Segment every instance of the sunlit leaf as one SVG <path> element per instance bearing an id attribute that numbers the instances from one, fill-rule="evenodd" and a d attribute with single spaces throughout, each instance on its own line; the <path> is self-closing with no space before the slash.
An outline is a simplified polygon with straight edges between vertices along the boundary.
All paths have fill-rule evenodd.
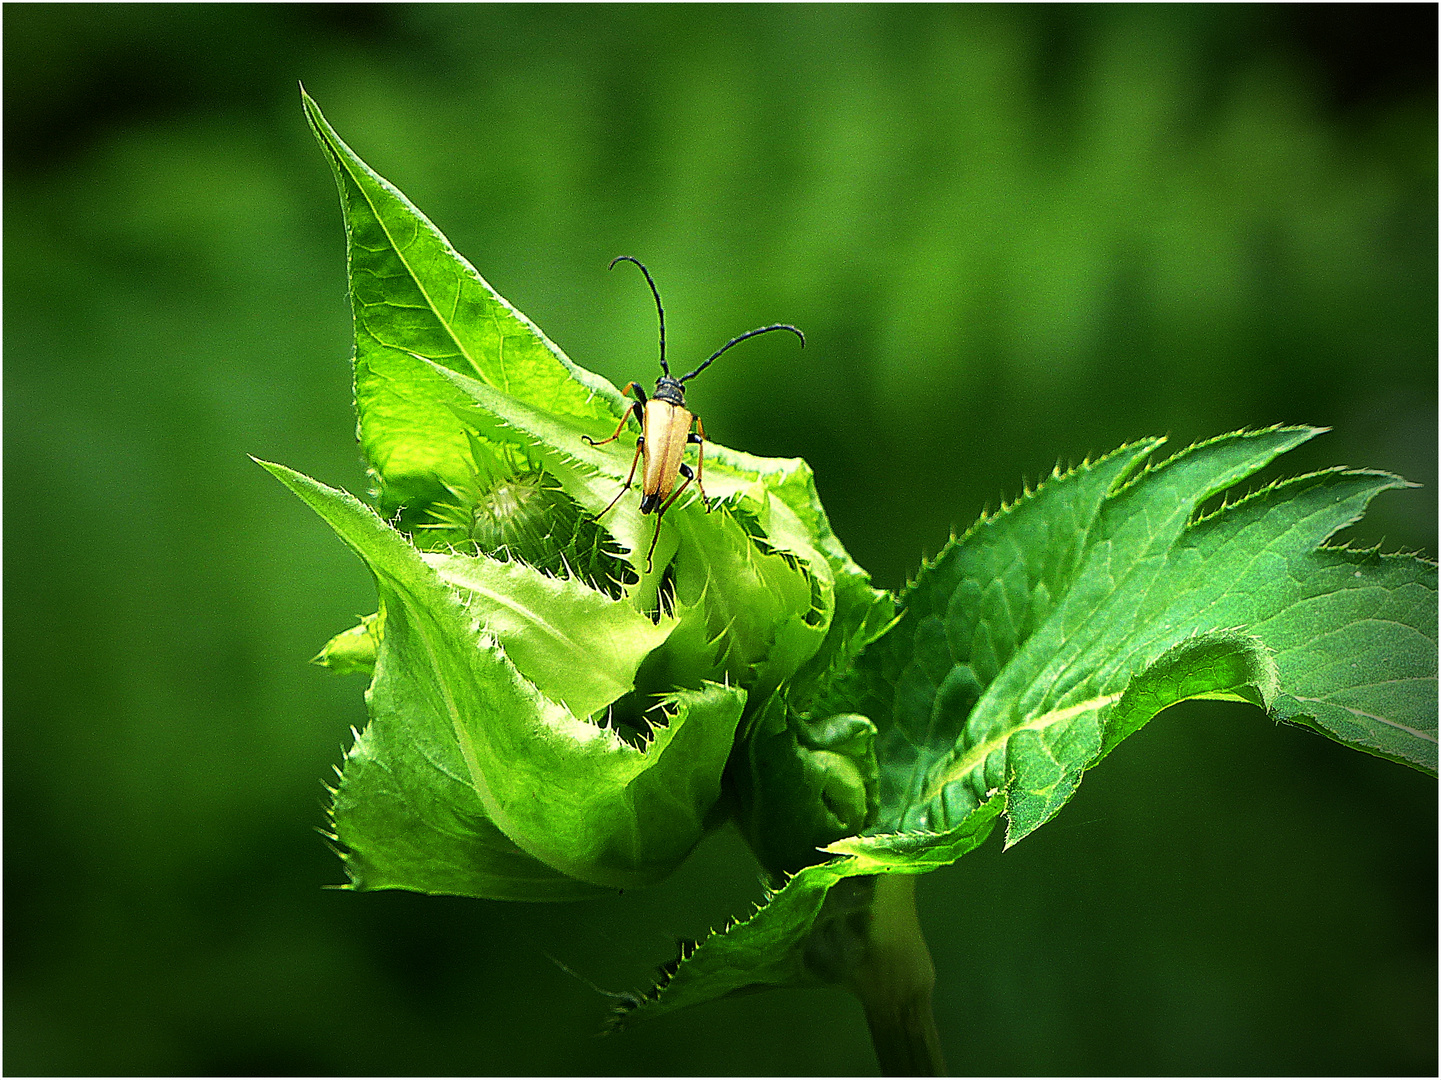
<path id="1" fill-rule="evenodd" d="M 519 849 L 565 875 L 604 886 L 625 887 L 654 882 L 674 868 L 703 834 L 745 700 L 745 691 L 711 684 L 698 691 L 676 691 L 642 748 L 624 741 L 615 730 L 578 718 L 516 670 L 499 639 L 469 607 L 473 599 L 448 584 L 401 535 L 352 497 L 277 465 L 264 466 L 312 507 L 365 561 L 375 576 L 386 620 L 370 696 L 372 717 L 365 755 L 376 763 L 383 791 L 406 790 L 409 804 L 429 809 L 426 825 L 464 815 L 464 829 L 445 828 L 455 845 L 446 862 L 464 865 L 476 856 L 477 816 L 484 816 Z M 429 826 L 416 840 L 413 815 L 377 816 L 372 806 L 351 818 L 344 808 L 362 801 L 343 783 L 348 799 L 336 801 L 336 834 L 385 880 L 399 884 L 398 869 L 385 861 L 384 853 L 437 843 L 438 829 Z M 376 755 L 389 746 L 402 745 L 407 732 L 425 732 L 465 765 L 463 774 L 406 753 L 394 759 Z"/>
<path id="2" fill-rule="evenodd" d="M 417 352 L 446 367 L 467 373 L 508 394 L 523 396 L 548 412 L 580 419 L 605 419 L 618 411 L 618 394 L 608 382 L 575 366 L 534 325 L 497 294 L 408 199 L 361 160 L 332 129 L 313 100 L 301 92 L 307 117 L 330 161 L 340 190 L 349 251 L 351 295 L 355 326 L 355 388 L 361 447 L 380 480 L 382 509 L 388 514 L 405 504 L 443 497 L 443 482 L 464 483 L 470 455 L 465 433 L 448 408 L 460 401 L 441 378 L 407 360 Z"/>

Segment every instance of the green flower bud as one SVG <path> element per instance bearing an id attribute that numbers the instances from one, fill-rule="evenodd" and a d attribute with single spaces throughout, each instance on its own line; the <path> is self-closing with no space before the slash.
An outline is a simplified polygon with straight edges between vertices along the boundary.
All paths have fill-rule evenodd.
<path id="1" fill-rule="evenodd" d="M 860 832 L 877 817 L 879 772 L 875 752 L 876 727 L 868 718 L 855 714 L 839 714 L 815 721 L 794 714 L 777 695 L 765 708 L 745 748 L 746 766 L 732 769 L 733 784 L 739 797 L 741 827 L 761 863 L 776 876 L 791 874 L 829 857 L 817 850 L 834 841 Z"/>
<path id="2" fill-rule="evenodd" d="M 635 580 L 609 533 L 564 492 L 556 479 L 541 469 L 528 466 L 483 485 L 478 481 L 467 491 L 454 491 L 456 502 L 435 504 L 430 511 L 436 522 L 421 527 L 440 534 L 431 547 L 449 546 L 466 553 L 488 555 L 502 561 L 520 561 L 553 576 L 577 578 L 614 597 L 620 596 L 622 584 Z"/>
<path id="3" fill-rule="evenodd" d="M 378 612 L 362 618 L 361 623 L 337 635 L 326 644 L 312 662 L 337 674 L 372 674 L 381 633 L 382 615 Z"/>

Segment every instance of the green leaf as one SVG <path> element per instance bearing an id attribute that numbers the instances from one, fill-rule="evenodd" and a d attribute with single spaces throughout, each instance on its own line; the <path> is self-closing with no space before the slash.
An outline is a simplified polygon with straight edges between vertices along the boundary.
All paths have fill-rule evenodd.
<path id="1" fill-rule="evenodd" d="M 677 602 L 704 613 L 708 640 L 719 643 L 717 666 L 762 699 L 798 669 L 818 648 L 825 633 L 824 612 L 811 619 L 812 590 L 809 575 L 780 555 L 761 551 L 731 515 L 722 509 L 710 515 L 688 515 L 678 521 L 681 544 L 675 560 L 675 594 Z"/>
<path id="2" fill-rule="evenodd" d="M 499 296 L 406 197 L 367 166 L 335 133 L 314 101 L 301 91 L 307 117 L 332 166 L 339 189 L 346 228 L 355 334 L 355 391 L 362 451 L 379 479 L 382 511 L 388 516 L 406 504 L 424 504 L 445 495 L 444 483 L 461 486 L 468 477 L 471 459 L 465 432 L 448 407 L 460 403 L 453 390 L 433 372 L 409 362 L 409 353 L 421 353 L 445 367 L 469 374 L 506 393 L 524 397 L 548 412 L 591 421 L 620 414 L 620 395 L 607 381 L 577 367 L 527 319 Z"/>
<path id="3" fill-rule="evenodd" d="M 422 557 L 442 581 L 459 590 L 469 611 L 501 642 L 510 661 L 548 697 L 565 705 L 574 715 L 584 717 L 618 700 L 633 688 L 637 669 L 648 654 L 661 645 L 675 626 L 674 618 L 651 619 L 578 581 L 550 577 L 522 563 L 455 555 L 431 554 Z"/>
<path id="4" fill-rule="evenodd" d="M 822 588 L 822 604 L 830 609 L 825 638 L 806 665 L 797 674 L 791 688 L 792 705 L 803 710 L 814 697 L 847 672 L 853 659 L 888 627 L 895 613 L 892 594 L 872 587 L 870 575 L 855 563 L 832 531 L 815 486 L 813 471 L 803 459 L 762 458 L 716 445 L 713 455 L 717 463 L 757 482 L 772 496 L 769 506 L 783 505 L 790 513 L 773 513 L 766 521 L 766 533 L 777 548 L 807 559 L 807 565 L 817 571 Z M 819 553 L 829 570 L 828 576 L 810 552 Z"/>
<path id="5" fill-rule="evenodd" d="M 612 1026 L 621 1027 L 730 994 L 774 987 L 817 986 L 835 983 L 850 961 L 847 946 L 856 939 L 850 924 L 857 918 L 866 918 L 867 895 L 862 881 L 857 889 L 842 887 L 848 879 L 886 873 L 923 873 L 962 857 L 985 841 L 1005 803 L 999 798 L 977 809 L 948 833 L 922 838 L 899 836 L 856 837 L 830 846 L 833 860 L 801 870 L 748 919 L 733 923 L 699 943 L 683 945 L 679 958 L 661 969 L 657 986 L 644 994 L 634 996 L 617 1011 Z"/>
<path id="6" fill-rule="evenodd" d="M 490 822 L 471 780 L 449 719 L 438 712 L 412 709 L 401 654 L 382 648 L 381 677 L 367 700 L 373 721 L 361 732 L 356 732 L 337 785 L 332 791 L 331 836 L 336 842 L 353 889 L 396 889 L 516 901 L 559 901 L 601 895 L 606 889 L 566 876 L 523 851 Z"/>
<path id="7" fill-rule="evenodd" d="M 982 519 L 923 568 L 901 597 L 901 614 L 893 628 L 866 650 L 861 660 L 826 697 L 825 707 L 838 712 L 852 709 L 870 716 L 880 727 L 877 751 L 881 764 L 882 827 L 898 828 L 904 808 L 913 797 L 914 779 L 952 747 L 958 725 L 1024 641 L 1042 625 L 1069 588 L 1102 504 L 1161 441 L 1152 439 L 1126 447 L 1064 475 L 1058 473 L 1039 488 L 993 517 Z"/>
<path id="8" fill-rule="evenodd" d="M 1191 697 L 1230 697 L 1249 701 L 1357 747 L 1434 772 L 1436 765 L 1436 567 L 1420 559 L 1323 547 L 1330 535 L 1357 520 L 1373 495 L 1405 483 L 1385 473 L 1333 470 L 1266 487 L 1207 516 L 1197 516 L 1201 505 L 1318 431 L 1306 427 L 1221 436 L 1136 474 L 1153 442 L 1130 447 L 1045 484 L 948 547 L 905 594 L 898 627 L 866 654 L 851 690 L 867 700 L 881 732 L 883 823 L 902 830 L 944 829 L 1001 788 L 1008 794 L 1008 843 L 1014 843 L 1054 815 L 1074 792 L 1084 772 L 1164 707 Z"/>
<path id="9" fill-rule="evenodd" d="M 713 685 L 672 695 L 642 748 L 628 744 L 614 730 L 578 719 L 519 672 L 497 637 L 471 608 L 475 598 L 448 585 L 402 536 L 352 497 L 278 465 L 260 463 L 306 502 L 364 559 L 376 578 L 386 622 L 369 697 L 372 717 L 363 756 L 377 767 L 359 771 L 352 787 L 349 766 L 336 803 L 335 834 L 379 881 L 427 890 L 432 879 L 409 853 L 450 843 L 445 864 L 467 866 L 483 856 L 481 815 L 528 856 L 572 878 L 608 887 L 629 887 L 658 881 L 683 859 L 704 832 L 745 701 L 745 691 Z M 381 756 L 418 732 L 455 749 L 416 770 L 414 754 Z M 413 813 L 383 814 L 366 805 L 365 777 L 378 800 L 397 790 L 406 792 L 405 808 L 421 807 L 421 830 Z M 531 592 L 532 614 L 551 616 L 538 592 Z M 465 769 L 453 770 L 457 752 Z"/>

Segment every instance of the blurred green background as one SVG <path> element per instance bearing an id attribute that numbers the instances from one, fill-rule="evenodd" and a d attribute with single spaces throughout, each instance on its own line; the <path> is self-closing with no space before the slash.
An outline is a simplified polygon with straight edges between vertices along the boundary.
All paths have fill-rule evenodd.
<path id="1" fill-rule="evenodd" d="M 343 231 L 329 171 L 303 120 L 296 87 L 302 79 L 346 140 L 425 211 L 493 284 L 583 365 L 619 382 L 654 378 L 654 310 L 638 275 L 604 270 L 622 252 L 647 261 L 668 304 L 673 358 L 700 358 L 741 329 L 784 319 L 808 332 L 805 352 L 771 336 L 732 352 L 693 387 L 692 401 L 718 442 L 811 461 L 837 533 L 883 586 L 894 587 L 948 535 L 1051 469 L 1151 433 L 1189 440 L 1280 421 L 1334 426 L 1276 473 L 1343 463 L 1392 469 L 1424 486 L 1382 497 L 1354 539 L 1436 555 L 1437 220 L 1436 7 L 120 6 L 8 4 L 4 18 L 5 375 L 4 1070 L 12 1074 L 863 1073 L 875 1068 L 858 1004 L 839 992 L 779 992 L 726 1001 L 603 1040 L 593 1036 L 608 1002 L 546 957 L 610 989 L 642 986 L 653 963 L 761 897 L 753 863 L 732 831 L 718 833 L 663 887 L 588 904 L 544 906 L 328 890 L 342 869 L 318 836 L 325 780 L 363 716 L 362 684 L 306 665 L 321 643 L 374 605 L 368 575 L 319 520 L 244 457 L 250 452 L 362 490 L 351 410 Z M 920 905 L 939 970 L 936 1011 L 952 1070 L 976 1074 L 1431 1074 L 1437 1069 L 1437 810 L 1435 781 L 1216 702 L 1171 711 L 1097 769 L 1059 820 L 1004 856 L 998 842 L 920 884 Z"/>

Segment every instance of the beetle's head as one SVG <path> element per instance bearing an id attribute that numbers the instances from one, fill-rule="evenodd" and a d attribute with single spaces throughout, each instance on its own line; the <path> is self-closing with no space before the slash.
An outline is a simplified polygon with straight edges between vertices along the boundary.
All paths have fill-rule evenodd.
<path id="1" fill-rule="evenodd" d="M 678 407 L 684 407 L 684 387 L 681 381 L 666 374 L 658 378 L 653 396 L 654 398 Z"/>

